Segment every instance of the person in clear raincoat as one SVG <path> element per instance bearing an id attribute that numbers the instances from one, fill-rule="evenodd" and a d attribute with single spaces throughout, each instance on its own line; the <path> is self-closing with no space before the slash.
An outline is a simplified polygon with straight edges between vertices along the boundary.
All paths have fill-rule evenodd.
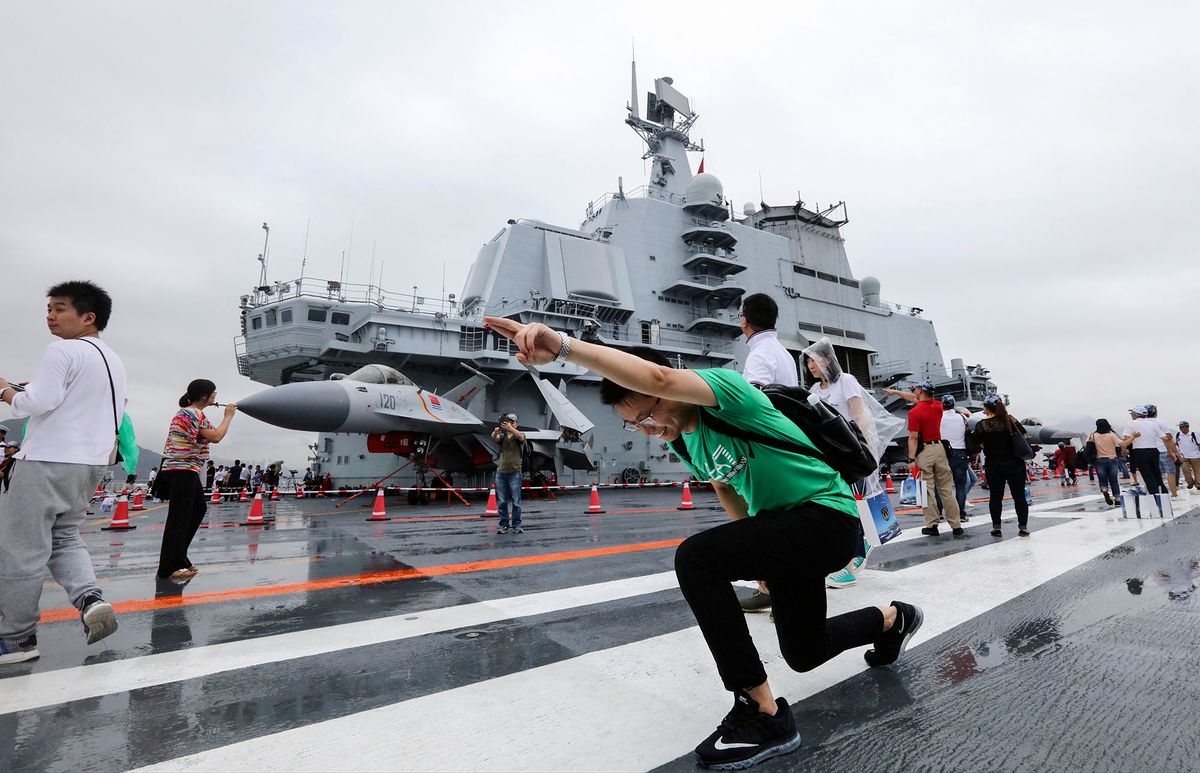
<path id="1" fill-rule="evenodd" d="M 859 428 L 877 463 L 896 434 L 904 425 L 904 420 L 889 413 L 858 381 L 855 376 L 842 370 L 834 348 L 828 338 L 823 337 L 802 351 L 803 367 L 807 388 Z M 859 545 L 854 557 L 845 568 L 828 576 L 826 580 L 827 587 L 838 588 L 853 586 L 857 583 L 857 575 L 865 565 L 870 549 L 860 526 Z M 869 476 L 853 484 L 854 493 L 869 497 L 882 490 L 877 476 Z"/>

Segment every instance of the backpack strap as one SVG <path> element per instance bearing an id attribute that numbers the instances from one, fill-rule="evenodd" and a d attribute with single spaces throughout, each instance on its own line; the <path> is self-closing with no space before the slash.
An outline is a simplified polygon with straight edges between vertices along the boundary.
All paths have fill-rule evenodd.
<path id="1" fill-rule="evenodd" d="M 789 440 L 771 437 L 736 427 L 719 418 L 712 412 L 705 410 L 705 406 L 698 406 L 698 410 L 703 412 L 705 423 L 714 430 L 722 434 L 743 440 L 752 444 L 756 443 L 815 459 L 827 464 L 826 460 L 820 453 L 803 447 Z M 692 463 L 681 436 L 670 442 L 670 444 L 675 453 L 687 463 Z"/>

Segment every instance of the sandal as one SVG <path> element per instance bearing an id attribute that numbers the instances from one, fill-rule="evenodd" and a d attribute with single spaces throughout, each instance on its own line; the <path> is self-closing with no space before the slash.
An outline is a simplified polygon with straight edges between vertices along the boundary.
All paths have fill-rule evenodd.
<path id="1" fill-rule="evenodd" d="M 997 528 L 991 529 L 991 536 L 996 537 L 1001 537 L 1002 533 L 1001 529 Z"/>
<path id="2" fill-rule="evenodd" d="M 1030 533 L 1028 529 L 1024 528 L 1020 528 L 1018 532 L 1018 537 L 1029 537 Z"/>

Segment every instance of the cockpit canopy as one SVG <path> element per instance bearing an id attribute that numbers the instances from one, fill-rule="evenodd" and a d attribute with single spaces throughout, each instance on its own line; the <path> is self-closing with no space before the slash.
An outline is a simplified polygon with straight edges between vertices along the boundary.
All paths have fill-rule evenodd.
<path id="1" fill-rule="evenodd" d="M 387 384 L 415 386 L 415 383 L 398 371 L 388 366 L 376 364 L 369 364 L 344 377 L 348 380 L 372 384 Z"/>

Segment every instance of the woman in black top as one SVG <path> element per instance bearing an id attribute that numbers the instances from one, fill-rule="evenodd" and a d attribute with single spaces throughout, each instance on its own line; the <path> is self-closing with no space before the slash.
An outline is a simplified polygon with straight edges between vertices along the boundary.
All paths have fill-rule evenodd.
<path id="1" fill-rule="evenodd" d="M 1023 426 L 1009 415 L 1001 398 L 996 395 L 989 395 L 984 399 L 983 406 L 985 417 L 977 423 L 969 439 L 973 456 L 977 456 L 981 449 L 985 455 L 984 467 L 990 495 L 989 506 L 992 523 L 991 536 L 1001 537 L 1001 515 L 1006 482 L 1012 495 L 1018 519 L 1019 536 L 1029 537 L 1028 520 L 1029 507 L 1025 497 L 1026 475 L 1026 463 L 1014 453 L 1012 436 L 1016 433 L 1027 434 Z"/>

